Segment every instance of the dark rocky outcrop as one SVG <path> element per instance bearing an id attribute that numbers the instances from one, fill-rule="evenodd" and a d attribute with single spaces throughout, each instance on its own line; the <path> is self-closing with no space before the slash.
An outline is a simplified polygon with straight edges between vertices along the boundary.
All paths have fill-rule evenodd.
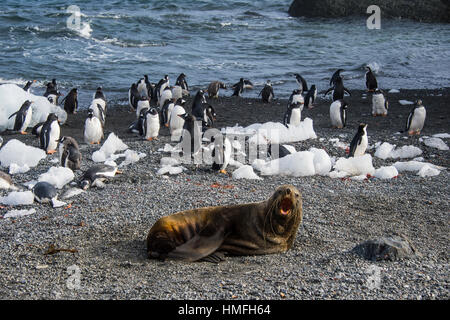
<path id="1" fill-rule="evenodd" d="M 450 0 L 380 0 L 376 1 L 372 0 L 294 0 L 289 9 L 289 15 L 296 17 L 304 16 L 305 17 L 334 17 L 332 18 L 351 16 L 370 16 L 366 12 L 369 5 L 376 5 L 380 7 L 381 11 L 381 19 L 386 18 L 406 18 L 424 22 L 441 22 L 450 23 Z"/>
<path id="2" fill-rule="evenodd" d="M 366 241 L 356 246 L 352 251 L 357 254 L 368 260 L 375 261 L 385 260 L 390 261 L 394 261 L 399 260 L 405 258 L 411 258 L 416 257 L 417 253 L 415 249 L 411 244 L 409 240 L 404 236 L 391 236 L 389 237 L 383 237 L 371 240 Z"/>

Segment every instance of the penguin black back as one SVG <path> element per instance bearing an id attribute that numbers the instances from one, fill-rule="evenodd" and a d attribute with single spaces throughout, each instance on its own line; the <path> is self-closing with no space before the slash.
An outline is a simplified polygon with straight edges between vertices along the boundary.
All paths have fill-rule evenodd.
<path id="1" fill-rule="evenodd" d="M 63 99 L 64 103 L 64 109 L 67 113 L 71 114 L 75 114 L 77 112 L 78 106 L 78 91 L 76 87 L 69 92 L 69 94 Z"/>

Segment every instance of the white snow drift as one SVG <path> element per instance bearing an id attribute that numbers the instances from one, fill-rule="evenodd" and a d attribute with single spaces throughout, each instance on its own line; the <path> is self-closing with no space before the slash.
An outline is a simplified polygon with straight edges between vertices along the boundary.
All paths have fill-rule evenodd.
<path id="1" fill-rule="evenodd" d="M 9 167 L 14 163 L 17 167 L 13 168 L 28 166 L 30 168 L 34 167 L 38 164 L 40 160 L 46 157 L 45 151 L 31 146 L 29 146 L 18 140 L 12 139 L 5 145 L 0 150 L 0 162 L 3 167 Z"/>

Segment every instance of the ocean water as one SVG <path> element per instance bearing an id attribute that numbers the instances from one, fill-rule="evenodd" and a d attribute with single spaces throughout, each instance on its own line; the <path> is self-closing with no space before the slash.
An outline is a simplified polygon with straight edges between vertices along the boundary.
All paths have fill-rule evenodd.
<path id="1" fill-rule="evenodd" d="M 0 83 L 24 84 L 27 80 L 36 79 L 32 92 L 43 95 L 45 82 L 56 77 L 64 94 L 74 87 L 80 88 L 80 107 L 87 108 L 97 86 L 102 86 L 110 99 L 124 106 L 127 102 L 127 89 L 146 73 L 152 82 L 157 82 L 167 73 L 173 82 L 182 71 L 186 74 L 188 82 L 194 89 L 206 87 L 214 79 L 233 85 L 241 76 L 249 79 L 258 87 L 244 95 L 255 98 L 266 80 L 272 80 L 276 98 L 286 98 L 297 85 L 292 73 L 300 73 L 310 84 L 316 84 L 319 91 L 326 90 L 330 76 L 337 68 L 344 68 L 344 85 L 350 89 L 364 89 L 364 65 L 370 65 L 376 73 L 381 88 L 433 88 L 448 87 L 450 82 L 450 27 L 445 24 L 427 24 L 404 20 L 384 20 L 382 15 L 381 30 L 368 30 L 365 18 L 320 19 L 292 18 L 287 13 L 291 0 L 273 1 L 265 0 L 255 1 L 233 0 L 211 1 L 149 1 L 139 0 L 106 1 L 102 0 L 52 1 L 3 0 L 0 4 Z M 80 7 L 79 15 L 68 9 L 72 4 Z M 79 28 L 72 27 L 79 17 Z M 232 91 L 225 91 L 224 95 L 231 95 Z"/>

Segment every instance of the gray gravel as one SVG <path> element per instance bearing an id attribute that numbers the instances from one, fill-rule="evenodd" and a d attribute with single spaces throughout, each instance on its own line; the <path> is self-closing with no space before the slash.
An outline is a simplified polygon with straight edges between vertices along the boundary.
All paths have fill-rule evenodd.
<path id="1" fill-rule="evenodd" d="M 108 182 L 105 189 L 92 189 L 71 199 L 72 209 L 54 209 L 47 205 L 33 205 L 37 212 L 30 216 L 13 219 L 0 219 L 0 299 L 449 299 L 449 205 L 448 170 L 435 177 L 421 178 L 413 173 L 405 173 L 392 180 L 351 181 L 319 176 L 301 178 L 265 177 L 262 181 L 234 180 L 229 176 L 216 174 L 206 167 L 187 166 L 188 170 L 179 175 L 167 177 L 156 176 L 160 158 L 167 155 L 156 151 L 170 141 L 164 130 L 159 142 L 144 142 L 124 132 L 128 123 L 124 123 L 118 134 L 131 149 L 147 153 L 146 158 L 125 168 L 123 174 Z M 145 241 L 148 230 L 157 219 L 170 213 L 202 206 L 242 203 L 267 199 L 280 184 L 294 184 L 303 193 L 304 219 L 293 248 L 287 253 L 261 256 L 229 257 L 220 264 L 147 260 Z M 353 248 L 366 240 L 395 234 L 407 236 L 419 254 L 414 258 L 395 261 L 369 261 L 352 252 Z M 330 103 L 323 101 L 307 115 L 315 119 L 315 133 L 326 141 L 312 140 L 295 144 L 297 150 L 320 147 L 337 156 L 345 156 L 344 151 L 333 147 L 328 140 L 338 134 L 346 134 L 349 143 L 360 120 L 375 121 L 356 108 L 349 127 L 337 132 L 327 127 L 326 110 Z M 400 139 L 394 143 L 418 145 L 423 151 L 425 160 L 448 168 L 448 152 L 426 147 L 415 138 Z M 250 99 L 221 99 L 216 102 L 219 116 L 230 106 L 271 108 Z M 388 128 L 369 124 L 370 142 L 392 140 L 393 133 L 402 127 Z M 52 166 L 52 156 L 28 173 L 13 176 L 17 184 L 32 180 Z M 83 171 L 93 164 L 88 155 L 98 148 L 82 144 Z M 449 101 L 448 90 L 427 109 L 430 115 Z M 239 117 L 218 125 L 251 124 L 253 119 Z M 424 134 L 448 132 L 430 122 Z M 388 119 L 406 119 L 404 108 L 396 114 L 395 107 Z M 46 254 L 51 245 L 58 249 L 76 249 L 74 253 L 66 251 Z M 374 167 L 395 162 L 374 158 Z M 276 101 L 274 105 L 284 110 L 285 101 Z M 364 100 L 354 100 L 354 105 L 363 107 Z M 30 136 L 28 144 L 39 145 Z M 5 135 L 5 144 L 8 139 L 22 137 Z M 0 217 L 7 212 L 7 208 L 0 210 Z M 409 92 L 406 99 L 418 94 Z M 127 111 L 116 111 L 118 117 Z M 274 119 L 266 112 L 267 121 Z M 0 190 L 0 195 L 7 195 L 6 191 Z"/>

